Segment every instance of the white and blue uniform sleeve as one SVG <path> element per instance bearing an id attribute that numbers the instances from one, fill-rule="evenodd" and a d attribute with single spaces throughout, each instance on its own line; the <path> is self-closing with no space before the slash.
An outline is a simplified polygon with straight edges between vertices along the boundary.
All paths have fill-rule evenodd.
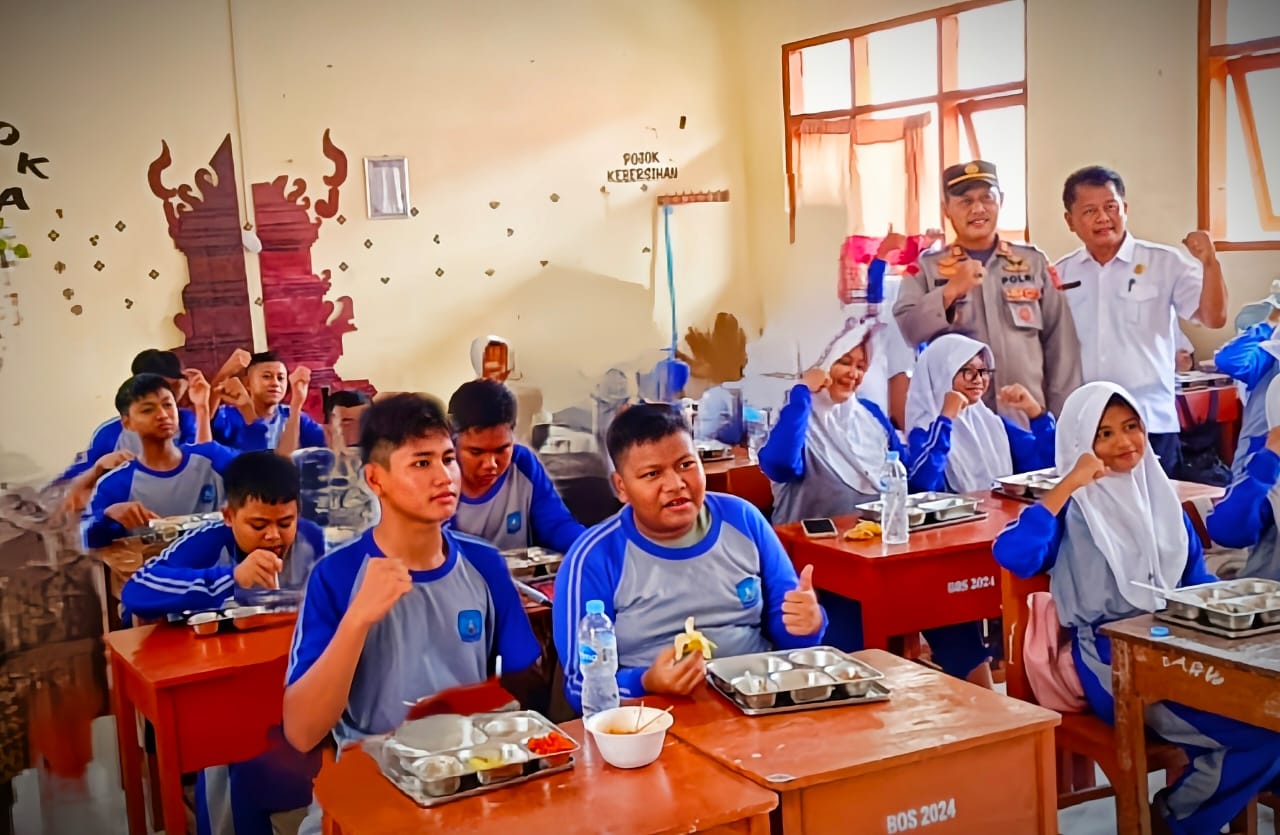
<path id="1" fill-rule="evenodd" d="M 993 543 L 993 556 L 1001 566 L 1020 578 L 1029 578 L 1050 570 L 1056 561 L 1062 538 L 1063 528 L 1062 521 L 1041 504 L 1037 503 L 1023 510 L 1018 518 L 1006 526 Z"/>
<path id="2" fill-rule="evenodd" d="M 821 629 L 810 635 L 793 635 L 784 627 L 782 609 L 786 594 L 799 588 L 799 578 L 791 561 L 777 535 L 757 508 L 744 501 L 718 501 L 715 506 L 716 510 L 725 514 L 724 523 L 736 528 L 751 539 L 759 553 L 762 597 L 765 606 L 763 632 L 775 649 L 797 649 L 819 644 L 828 626 L 827 614 L 823 609 Z"/>
<path id="3" fill-rule="evenodd" d="M 59 478 L 58 482 L 66 481 L 77 477 L 95 465 L 100 458 L 116 450 L 123 427 L 119 417 L 108 420 L 100 425 L 94 432 L 87 450 L 78 454 L 73 464 L 65 470 Z"/>
<path id="4" fill-rule="evenodd" d="M 320 657 L 331 641 L 347 609 L 354 591 L 355 581 L 364 561 L 351 559 L 331 559 L 332 555 L 317 562 L 309 577 L 295 628 L 286 677 L 286 687 L 298 681 Z"/>
<path id="5" fill-rule="evenodd" d="M 1056 420 L 1047 410 L 1030 422 L 1029 429 L 1025 429 L 1002 417 L 1009 443 L 1011 456 L 1015 474 L 1055 466 Z"/>
<path id="6" fill-rule="evenodd" d="M 308 415 L 304 413 L 300 415 L 299 448 L 327 447 L 327 439 L 323 427 Z"/>
<path id="7" fill-rule="evenodd" d="M 106 510 L 113 505 L 129 501 L 134 467 L 130 464 L 126 464 L 103 477 L 96 485 L 81 526 L 83 545 L 87 548 L 103 547 L 116 539 L 126 536 L 128 532 L 121 524 L 106 516 Z"/>
<path id="8" fill-rule="evenodd" d="M 1267 495 L 1280 478 L 1280 456 L 1264 447 L 1251 457 L 1246 466 L 1244 476 L 1232 485 L 1224 499 L 1215 506 L 1206 521 L 1206 528 L 1212 540 L 1230 548 L 1248 548 L 1257 544 L 1268 527 L 1275 524 L 1274 514 Z"/>
<path id="9" fill-rule="evenodd" d="M 586 603 L 591 600 L 602 600 L 605 615 L 616 622 L 615 597 L 626 552 L 627 538 L 616 516 L 590 529 L 570 548 L 556 577 L 553 611 L 553 637 L 564 671 L 565 697 L 575 711 L 581 712 L 582 672 L 579 660 L 578 625 L 586 613 Z M 617 674 L 620 694 L 627 698 L 644 694 L 641 682 L 646 669 L 619 667 Z"/>
<path id="10" fill-rule="evenodd" d="M 241 451 L 260 451 L 268 449 L 268 426 L 264 420 L 258 419 L 249 424 L 245 423 L 243 418 L 237 409 L 224 404 L 215 413 L 211 425 L 214 441 L 225 446 Z"/>
<path id="11" fill-rule="evenodd" d="M 907 463 L 909 487 L 914 491 L 947 491 L 945 472 L 951 444 L 952 420 L 944 415 L 939 415 L 927 429 L 921 428 L 912 429 L 908 436 L 909 450 Z"/>
<path id="12" fill-rule="evenodd" d="M 456 539 L 463 543 L 462 555 L 478 570 L 489 588 L 494 610 L 494 653 L 502 657 L 504 674 L 519 673 L 533 666 L 541 658 L 541 646 L 534 635 L 523 602 L 502 556 L 492 545 L 482 540 L 455 535 Z"/>
<path id="13" fill-rule="evenodd" d="M 1245 384 L 1247 390 L 1252 391 L 1276 365 L 1278 359 L 1261 347 L 1262 343 L 1272 338 L 1276 327 L 1268 322 L 1263 322 L 1251 327 L 1226 343 L 1216 353 L 1214 359 L 1217 370 Z"/>
<path id="14" fill-rule="evenodd" d="M 135 573 L 122 587 L 121 600 L 127 612 L 146 618 L 156 618 L 170 613 L 218 609 L 234 590 L 234 566 L 220 563 L 220 557 L 229 545 L 235 551 L 231 530 L 220 521 L 191 530 L 184 534 Z"/>
<path id="15" fill-rule="evenodd" d="M 190 445 L 189 451 L 207 458 L 210 462 L 215 472 L 221 475 L 230 463 L 240 454 L 241 450 L 225 446 L 217 442 L 211 442 L 202 444 Z"/>
<path id="16" fill-rule="evenodd" d="M 556 490 L 545 468 L 532 451 L 521 445 L 514 447 L 512 464 L 530 481 L 533 492 L 529 511 L 534 543 L 547 547 L 560 553 L 567 553 L 576 541 L 586 530 L 571 514 Z"/>
<path id="17" fill-rule="evenodd" d="M 778 417 L 758 455 L 758 462 L 762 471 L 772 482 L 781 484 L 803 480 L 805 473 L 804 457 L 806 436 L 812 405 L 812 395 L 806 385 L 793 386 L 788 395 L 788 401 L 780 411 Z"/>

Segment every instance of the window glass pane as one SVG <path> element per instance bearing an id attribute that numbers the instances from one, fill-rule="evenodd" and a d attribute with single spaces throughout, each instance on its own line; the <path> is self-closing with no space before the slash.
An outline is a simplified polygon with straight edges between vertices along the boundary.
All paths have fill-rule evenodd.
<path id="1" fill-rule="evenodd" d="M 800 49 L 802 70 L 801 81 L 802 96 L 799 102 L 792 101 L 792 113 L 816 113 L 850 108 L 852 103 L 849 44 L 847 39 Z"/>
<path id="2" fill-rule="evenodd" d="M 933 19 L 872 33 L 867 36 L 870 82 L 870 100 L 859 104 L 879 104 L 928 96 L 937 94 L 937 24 Z"/>
<path id="3" fill-rule="evenodd" d="M 1226 236 L 1229 241 L 1280 240 L 1280 233 L 1264 231 L 1260 222 L 1253 176 L 1250 167 L 1239 110 L 1233 84 L 1228 80 L 1226 91 Z M 1268 173 L 1270 179 L 1280 179 L 1280 160 L 1275 150 L 1267 147 L 1268 141 L 1275 144 L 1275 138 L 1280 132 L 1280 121 L 1273 109 L 1259 103 L 1267 101 L 1259 96 L 1276 94 L 1277 76 L 1280 70 L 1265 70 L 1248 75 L 1250 96 L 1263 155 L 1264 164 L 1271 162 Z M 1273 206 L 1277 206 L 1278 189 L 1275 183 L 1269 183 Z"/>
<path id="4" fill-rule="evenodd" d="M 925 113 L 930 115 L 929 124 L 922 128 L 918 139 L 924 152 L 917 192 L 919 211 L 918 228 L 911 228 L 906 217 L 907 191 L 905 158 L 906 146 L 903 140 L 859 144 L 856 150 L 861 215 L 851 210 L 851 231 L 856 234 L 883 235 L 891 223 L 895 230 L 910 234 L 921 234 L 929 228 L 941 226 L 940 191 L 940 172 L 938 158 L 938 112 L 933 104 L 884 111 L 858 119 L 860 137 L 864 138 L 893 131 L 878 131 L 876 126 L 898 121 L 901 117 Z"/>
<path id="5" fill-rule="evenodd" d="M 1273 0 L 1230 0 L 1227 4 L 1227 43 L 1245 42 L 1263 38 L 1280 36 L 1280 4 Z"/>
<path id="6" fill-rule="evenodd" d="M 1270 198 L 1272 212 L 1280 215 L 1280 109 L 1274 105 L 1280 101 L 1280 68 L 1250 72 L 1246 77 L 1249 96 L 1253 111 Z"/>
<path id="7" fill-rule="evenodd" d="M 1020 0 L 1013 1 L 967 11 L 957 15 L 958 27 L 958 89 L 969 89 L 1025 79 L 1025 56 L 1024 3 Z"/>
<path id="8" fill-rule="evenodd" d="M 1015 232 L 1021 237 L 1026 227 L 1026 197 L 1025 114 L 1023 105 L 973 112 L 972 120 L 981 158 L 996 164 L 1004 200 L 999 219 L 999 229 Z M 978 155 L 970 145 L 967 133 L 962 126 L 960 133 L 962 157 L 967 161 Z"/>

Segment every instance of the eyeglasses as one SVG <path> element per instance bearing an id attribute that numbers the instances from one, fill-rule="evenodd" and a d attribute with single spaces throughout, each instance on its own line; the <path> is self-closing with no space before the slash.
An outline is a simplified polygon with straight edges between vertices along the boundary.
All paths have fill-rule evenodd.
<path id="1" fill-rule="evenodd" d="M 990 379 L 995 373 L 995 368 L 975 368 L 966 366 L 961 368 L 959 372 L 965 382 L 971 383 L 976 382 L 980 379 Z"/>

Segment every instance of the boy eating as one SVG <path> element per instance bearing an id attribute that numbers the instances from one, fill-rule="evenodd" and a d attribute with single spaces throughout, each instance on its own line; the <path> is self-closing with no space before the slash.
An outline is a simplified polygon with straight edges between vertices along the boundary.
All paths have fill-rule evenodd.
<path id="1" fill-rule="evenodd" d="M 226 498 L 222 521 L 212 522 L 184 534 L 134 574 L 122 589 L 121 599 L 126 611 L 146 618 L 158 618 L 170 613 L 218 609 L 240 589 L 302 588 L 313 564 L 324 552 L 324 534 L 317 525 L 298 516 L 299 474 L 292 462 L 267 451 L 242 454 L 228 465 L 223 475 Z"/>
<path id="2" fill-rule="evenodd" d="M 512 392 L 499 382 L 482 378 L 460 386 L 449 401 L 449 416 L 455 436 L 461 473 L 461 495 L 453 528 L 493 543 L 500 551 L 539 545 L 565 554 L 585 529 L 565 507 L 543 465 L 529 448 L 515 443 L 516 401 Z"/>
<path id="3" fill-rule="evenodd" d="M 590 600 L 600 600 L 616 627 L 619 692 L 625 698 L 654 693 L 689 695 L 702 681 L 705 669 L 702 654 L 694 652 L 677 661 L 673 640 L 690 616 L 724 656 L 818 645 L 826 629 L 826 617 L 812 588 L 810 567 L 798 578 L 774 531 L 756 508 L 735 496 L 707 492 L 705 475 L 688 424 L 667 404 L 638 404 L 619 414 L 608 429 L 607 446 L 615 471 L 612 477 L 617 495 L 627 505 L 613 517 L 587 531 L 570 550 L 557 576 L 553 612 L 555 644 L 565 664 L 565 694 L 575 709 L 581 709 L 582 676 L 578 661 L 577 628 Z"/>
<path id="4" fill-rule="evenodd" d="M 93 490 L 82 531 L 85 548 L 96 548 L 127 535 L 130 530 L 146 526 L 154 518 L 215 512 L 222 506 L 223 490 L 222 473 L 237 453 L 213 442 L 179 447 L 175 441 L 180 428 L 175 393 L 166 378 L 148 373 L 131 377 L 119 389 L 114 401 L 124 429 L 137 433 L 141 452 L 100 479 Z M 193 387 L 191 393 L 196 409 L 207 408 L 208 386 Z"/>
<path id="5" fill-rule="evenodd" d="M 308 750 L 331 737 L 339 746 L 368 735 L 390 732 L 405 720 L 409 704 L 451 688 L 484 682 L 494 674 L 498 656 L 506 672 L 540 679 L 540 649 L 503 559 L 491 545 L 444 528 L 457 506 L 460 476 L 447 419 L 439 403 L 416 394 L 399 394 L 371 405 L 364 417 L 360 443 L 366 478 L 382 509 L 379 524 L 318 562 L 309 579 L 290 654 L 283 708 L 284 735 L 297 750 Z M 319 809 L 315 805 L 301 832 L 319 832 Z"/>
<path id="6" fill-rule="evenodd" d="M 296 367 L 292 375 L 288 374 L 284 363 L 273 353 L 269 351 L 251 355 L 243 383 L 233 376 L 222 384 L 223 397 L 229 402 L 218 409 L 213 420 L 212 431 L 216 441 L 243 451 L 269 449 L 288 455 L 298 448 L 326 446 L 325 430 L 302 411 L 309 390 L 310 370 L 304 366 Z M 291 388 L 291 405 L 283 405 L 287 388 Z"/>

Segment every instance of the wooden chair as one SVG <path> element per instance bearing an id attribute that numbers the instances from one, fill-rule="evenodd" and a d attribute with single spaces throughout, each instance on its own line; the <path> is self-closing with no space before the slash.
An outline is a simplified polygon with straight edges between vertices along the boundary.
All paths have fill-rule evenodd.
<path id="1" fill-rule="evenodd" d="M 1058 757 L 1058 807 L 1062 809 L 1092 800 L 1115 795 L 1111 786 L 1096 786 L 1094 763 L 1100 767 L 1112 784 L 1119 776 L 1118 747 L 1112 727 L 1092 713 L 1082 714 L 1064 714 L 1061 723 L 1055 731 L 1055 741 Z M 1011 697 L 1035 703 L 1023 662 L 1023 646 L 1028 612 L 1027 597 L 1034 591 L 1048 591 L 1048 575 L 1041 575 L 1023 580 L 1002 569 L 1003 638 L 1006 652 L 1006 692 Z M 1147 754 L 1150 771 L 1165 771 L 1166 784 L 1171 784 L 1188 764 L 1182 750 L 1169 743 L 1149 741 Z"/>

